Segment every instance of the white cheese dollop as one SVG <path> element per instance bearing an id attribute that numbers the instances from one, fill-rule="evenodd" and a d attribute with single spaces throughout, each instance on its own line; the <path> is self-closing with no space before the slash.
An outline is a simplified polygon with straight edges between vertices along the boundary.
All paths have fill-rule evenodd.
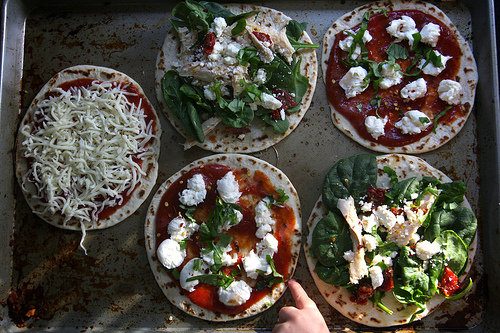
<path id="1" fill-rule="evenodd" d="M 195 289 L 195 286 L 199 284 L 199 280 L 187 281 L 189 278 L 206 274 L 210 274 L 210 271 L 205 263 L 200 264 L 200 270 L 195 270 L 194 268 L 196 261 L 202 259 L 196 258 L 189 260 L 183 268 L 180 273 L 179 277 L 179 281 L 182 288 L 192 293 Z"/>
<path id="2" fill-rule="evenodd" d="M 365 120 L 365 126 L 367 130 L 367 131 L 373 138 L 377 140 L 379 137 L 385 134 L 385 126 L 388 120 L 387 116 L 386 118 L 381 118 L 374 116 L 368 116 Z"/>
<path id="3" fill-rule="evenodd" d="M 402 119 L 394 124 L 395 127 L 400 129 L 403 134 L 416 134 L 420 133 L 432 124 L 428 116 L 424 113 L 420 111 L 416 110 L 411 110 L 406 112 Z"/>
<path id="4" fill-rule="evenodd" d="M 415 250 L 418 258 L 422 260 L 427 260 L 431 259 L 434 255 L 440 253 L 441 249 L 440 245 L 436 242 L 432 242 L 432 243 L 426 240 L 419 242 L 416 245 Z"/>
<path id="5" fill-rule="evenodd" d="M 349 70 L 339 82 L 339 84 L 344 90 L 347 98 L 351 98 L 359 94 L 365 90 L 369 86 L 363 82 L 367 74 L 367 72 L 363 67 L 359 66 L 357 67 L 353 67 L 349 69 Z"/>
<path id="6" fill-rule="evenodd" d="M 205 198 L 207 192 L 205 186 L 205 182 L 201 174 L 196 174 L 187 181 L 187 187 L 181 194 L 179 199 L 181 203 L 187 206 L 195 206 L 201 203 Z"/>
<path id="7" fill-rule="evenodd" d="M 441 29 L 439 25 L 433 23 L 429 23 L 424 26 L 420 32 L 421 38 L 421 42 L 425 43 L 431 46 L 432 47 L 436 47 L 440 34 Z"/>
<path id="8" fill-rule="evenodd" d="M 353 30 L 351 30 L 344 31 L 344 34 L 348 34 L 348 36 L 344 39 L 340 41 L 339 42 L 339 46 L 343 51 L 350 52 L 350 49 L 353 43 L 354 39 L 348 32 L 355 33 L 351 31 Z M 361 53 L 361 47 L 360 45 L 356 45 L 355 49 L 352 54 L 351 57 L 353 59 L 357 59 Z M 365 44 L 373 39 L 368 30 L 366 30 L 363 35 L 362 40 Z"/>
<path id="9" fill-rule="evenodd" d="M 229 285 L 226 289 L 220 287 L 218 291 L 219 300 L 227 306 L 238 306 L 243 304 L 249 299 L 251 295 L 252 289 L 244 280 L 238 280 L 240 281 L 235 281 Z"/>
<path id="10" fill-rule="evenodd" d="M 164 266 L 168 269 L 174 269 L 182 264 L 186 256 L 186 249 L 181 250 L 179 243 L 174 240 L 170 239 L 165 239 L 167 240 L 162 241 L 159 246 L 157 250 L 157 255 L 158 259 L 161 263 Z"/>
<path id="11" fill-rule="evenodd" d="M 438 51 L 434 50 L 434 53 L 441 57 L 441 61 L 443 65 L 443 67 L 435 67 L 432 62 L 428 61 L 430 62 L 424 67 L 423 68 L 424 63 L 425 65 L 426 59 L 421 59 L 417 66 L 417 67 L 421 69 L 424 74 L 435 76 L 439 75 L 446 67 L 446 62 L 452 58 L 451 56 L 447 56 L 443 55 Z"/>
<path id="12" fill-rule="evenodd" d="M 240 199 L 241 193 L 239 190 L 239 184 L 231 170 L 229 172 L 225 174 L 223 178 L 219 179 L 217 182 L 217 190 L 222 200 L 227 203 L 235 203 Z"/>
<path id="13" fill-rule="evenodd" d="M 417 33 L 416 25 L 414 20 L 408 16 L 404 15 L 399 19 L 393 20 L 390 24 L 386 29 L 386 30 L 391 36 L 395 37 L 397 42 L 403 41 L 404 40 L 408 40 L 410 46 L 412 46 L 414 41 L 413 34 Z"/>
<path id="14" fill-rule="evenodd" d="M 401 91 L 401 97 L 405 99 L 414 100 L 418 98 L 424 97 L 427 91 L 427 84 L 425 80 L 426 79 L 420 78 L 418 80 L 414 81 L 411 82 L 404 87 Z"/>
<path id="15" fill-rule="evenodd" d="M 270 208 L 267 206 L 271 203 L 268 198 L 264 198 L 259 202 L 255 208 L 255 220 L 257 228 L 256 235 L 259 238 L 263 238 L 268 233 L 272 231 L 272 227 L 276 222 L 272 217 Z"/>
<path id="16" fill-rule="evenodd" d="M 444 101 L 451 105 L 456 105 L 460 103 L 460 98 L 462 90 L 462 86 L 458 82 L 451 80 L 446 79 L 440 82 L 438 89 L 439 98 Z"/>
<path id="17" fill-rule="evenodd" d="M 382 67 L 381 71 L 382 79 L 379 84 L 380 89 L 386 89 L 390 88 L 390 87 L 398 84 L 401 83 L 403 76 L 400 71 L 397 71 L 393 65 L 386 63 L 382 65 Z"/>
<path id="18" fill-rule="evenodd" d="M 233 253 L 233 255 L 229 255 L 232 250 L 232 247 L 230 243 L 227 247 L 219 249 L 222 251 L 221 262 L 222 266 L 229 266 L 233 265 L 238 261 L 238 257 L 237 253 Z M 210 266 L 211 266 L 215 265 L 214 254 L 214 250 L 210 251 L 210 252 L 202 254 L 202 258 L 205 263 Z"/>
<path id="19" fill-rule="evenodd" d="M 168 229 L 168 233 L 170 234 L 170 238 L 176 241 L 176 242 L 180 242 L 185 239 L 189 238 L 191 234 L 192 234 L 198 230 L 199 226 L 197 223 L 186 220 L 183 216 L 177 216 L 169 222 Z"/>

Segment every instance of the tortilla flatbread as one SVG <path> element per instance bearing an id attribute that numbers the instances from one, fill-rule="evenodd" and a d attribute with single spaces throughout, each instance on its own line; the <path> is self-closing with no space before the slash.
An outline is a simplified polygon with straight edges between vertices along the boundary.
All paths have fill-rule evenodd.
<path id="1" fill-rule="evenodd" d="M 344 316 L 356 322 L 373 327 L 387 327 L 406 324 L 410 322 L 412 316 L 416 314 L 414 320 L 419 320 L 426 316 L 439 307 L 441 303 L 445 301 L 445 297 L 441 294 L 436 294 L 426 302 L 424 311 L 417 314 L 419 308 L 415 305 L 406 306 L 398 302 L 391 292 L 385 292 L 381 302 L 388 308 L 394 311 L 392 315 L 386 312 L 370 301 L 365 304 L 359 304 L 351 300 L 352 294 L 345 288 L 334 286 L 326 283 L 318 277 L 315 268 L 318 260 L 311 256 L 312 232 L 319 221 L 328 214 L 328 210 L 320 196 L 311 214 L 307 223 L 309 234 L 304 245 L 304 250 L 310 272 L 318 289 L 327 302 Z M 378 177 L 377 186 L 387 188 L 391 182 L 388 175 L 384 173 L 383 169 L 386 165 L 395 171 L 399 180 L 415 177 L 420 179 L 424 176 L 430 176 L 445 182 L 451 182 L 450 178 L 418 157 L 398 154 L 377 156 Z M 478 242 L 476 234 L 468 250 L 468 260 L 464 271 L 458 278 L 460 283 L 464 282 L 471 269 Z M 466 198 L 460 206 L 471 208 Z"/>
<path id="2" fill-rule="evenodd" d="M 33 212 L 52 225 L 65 229 L 80 230 L 103 229 L 117 224 L 137 210 L 153 188 L 157 178 L 161 128 L 155 111 L 137 82 L 125 74 L 109 68 L 87 65 L 79 65 L 62 70 L 46 83 L 35 97 L 21 123 L 17 139 L 16 156 L 16 174 L 23 193 Z"/>
<path id="3" fill-rule="evenodd" d="M 365 147 L 376 151 L 390 153 L 423 153 L 439 148 L 454 137 L 463 127 L 473 107 L 477 80 L 477 68 L 471 49 L 454 24 L 442 10 L 427 2 L 404 0 L 400 1 L 384 1 L 374 2 L 357 8 L 336 20 L 325 35 L 322 58 L 323 76 L 330 96 L 338 94 L 330 99 L 331 115 L 334 125 L 352 139 Z M 332 57 L 341 57 L 341 51 L 337 40 L 344 37 L 344 31 L 357 27 L 362 22 L 364 14 L 371 11 L 371 18 L 379 13 L 379 9 L 385 9 L 389 12 L 405 10 L 422 12 L 442 22 L 441 36 L 442 42 L 438 39 L 437 46 L 431 47 L 444 55 L 448 55 L 450 43 L 445 45 L 444 30 L 447 26 L 446 38 L 454 37 L 456 41 L 454 48 L 458 49 L 458 54 L 451 54 L 452 58 L 445 63 L 445 70 L 437 76 L 422 74 L 427 83 L 427 90 L 424 96 L 411 101 L 400 96 L 400 91 L 410 82 L 416 81 L 416 77 L 405 76 L 396 85 L 383 89 L 379 86 L 378 91 L 370 84 L 365 91 L 348 99 L 340 85 L 340 81 L 349 68 L 340 66 L 339 72 L 335 74 L 328 74 L 330 66 L 335 62 Z M 408 46 L 409 42 L 405 40 L 401 42 L 387 34 L 386 29 L 375 30 L 369 24 L 368 29 L 374 39 L 365 43 L 369 51 L 368 59 L 379 62 L 387 59 L 385 43 L 395 42 L 410 50 L 410 58 L 414 54 Z M 438 97 L 438 86 L 444 78 L 460 83 L 462 90 L 457 105 L 448 104 Z M 404 111 L 415 110 L 425 113 L 429 119 L 414 132 L 401 127 L 396 128 L 394 124 L 402 119 Z M 404 71 L 410 63 L 397 58 L 396 63 L 401 65 Z M 378 36 L 384 36 L 388 41 L 380 46 Z M 375 117 L 386 122 L 375 126 Z M 366 124 L 367 116 L 373 116 L 371 125 Z M 402 14 L 394 14 L 390 18 L 400 18 Z M 421 30 L 423 26 L 417 25 L 417 31 Z M 367 129 L 368 125 L 379 129 Z M 435 127 L 435 119 L 440 119 Z M 445 110 L 451 107 L 447 115 Z M 443 112 L 444 118 L 438 115 Z M 428 45 L 422 42 L 418 45 Z"/>
<path id="4" fill-rule="evenodd" d="M 202 144 L 192 137 L 187 129 L 165 102 L 161 84 L 162 79 L 166 72 L 179 66 L 180 42 L 175 30 L 171 29 L 168 33 L 158 55 L 155 74 L 157 98 L 166 116 L 175 128 L 186 139 L 185 150 L 195 145 L 214 152 L 227 153 L 250 153 L 265 149 L 277 143 L 286 137 L 296 128 L 308 109 L 312 99 L 316 85 L 318 66 L 315 50 L 306 48 L 297 51 L 297 58 L 301 58 L 300 73 L 307 78 L 309 82 L 298 111 L 286 114 L 289 124 L 288 130 L 281 134 L 275 133 L 272 127 L 256 117 L 250 124 L 242 128 L 229 127 L 221 122 L 219 117 L 213 117 L 206 119 L 202 119 L 205 139 Z M 250 17 L 246 21 L 262 28 L 270 27 L 282 32 L 287 26 L 290 18 L 277 10 L 255 5 L 233 4 L 223 5 L 234 14 L 238 14 L 253 11 L 259 11 L 258 15 Z M 313 44 L 305 30 L 298 41 L 304 43 Z"/>
<path id="5" fill-rule="evenodd" d="M 166 297 L 174 306 L 191 315 L 205 320 L 222 322 L 240 319 L 255 315 L 267 309 L 281 297 L 286 289 L 286 283 L 293 275 L 298 259 L 301 240 L 301 215 L 299 198 L 291 182 L 280 170 L 264 161 L 250 156 L 238 154 L 223 154 L 203 158 L 191 163 L 175 174 L 162 184 L 153 198 L 148 211 L 145 226 L 145 236 L 148 259 L 155 278 Z M 224 306 L 217 298 L 217 290 L 223 287 L 214 287 L 201 282 L 190 291 L 182 289 L 180 280 L 188 263 L 194 261 L 199 253 L 201 230 L 187 225 L 188 230 L 199 230 L 190 233 L 187 239 L 187 253 L 180 266 L 174 269 L 179 273 L 177 277 L 161 263 L 157 251 L 160 244 L 166 240 L 169 241 L 175 237 L 166 230 L 173 219 L 167 212 L 171 210 L 173 216 L 187 216 L 186 207 L 179 207 L 179 196 L 186 188 L 186 179 L 196 174 L 206 172 L 203 176 L 206 182 L 207 195 L 203 202 L 199 203 L 193 214 L 197 219 L 197 225 L 204 220 L 203 216 L 204 207 L 213 207 L 215 198 L 222 196 L 215 179 L 219 179 L 231 171 L 239 184 L 241 196 L 235 204 L 242 207 L 243 220 L 224 232 L 234 237 L 230 244 L 232 249 L 229 253 L 233 258 L 239 258 L 220 269 L 233 277 L 236 281 L 246 281 L 252 288 L 251 298 L 240 306 Z M 260 242 L 260 237 L 254 236 L 256 225 L 254 214 L 255 208 L 266 195 L 278 189 L 283 190 L 285 195 L 289 197 L 280 209 L 273 204 L 272 215 L 276 222 L 269 233 L 279 239 L 279 246 L 272 258 L 281 258 L 276 263 L 276 270 L 283 275 L 282 281 L 260 291 L 256 289 L 255 282 L 263 277 L 251 278 L 243 261 L 255 247 L 255 243 Z M 281 208 L 289 213 L 286 219 L 281 218 Z M 255 183 L 255 177 L 264 179 Z M 229 274 L 227 270 L 231 270 L 234 274 Z M 205 256 L 202 264 L 206 265 Z M 168 255 L 173 258 L 173 254 Z"/>

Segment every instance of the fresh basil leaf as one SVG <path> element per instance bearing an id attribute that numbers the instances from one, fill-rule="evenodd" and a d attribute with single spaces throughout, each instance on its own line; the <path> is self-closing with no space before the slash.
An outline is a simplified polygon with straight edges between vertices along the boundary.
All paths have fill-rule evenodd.
<path id="1" fill-rule="evenodd" d="M 447 111 L 451 109 L 452 108 L 451 104 L 450 106 L 448 106 L 435 117 L 434 116 L 433 127 L 433 133 L 436 133 L 436 129 L 438 124 L 438 120 L 447 113 Z"/>
<path id="2" fill-rule="evenodd" d="M 346 261 L 343 257 L 344 253 L 353 249 L 353 244 L 350 235 L 350 229 L 347 223 L 343 217 L 330 211 L 326 216 L 321 219 L 316 225 L 313 231 L 311 251 L 321 264 L 327 267 L 332 267 L 346 264 Z"/>
<path id="3" fill-rule="evenodd" d="M 188 282 L 198 280 L 200 284 L 201 283 L 208 284 L 214 286 L 221 287 L 225 289 L 234 281 L 234 277 L 225 275 L 221 272 L 216 273 L 218 274 L 205 274 L 191 277 L 186 280 Z"/>
<path id="4" fill-rule="evenodd" d="M 387 55 L 396 59 L 400 59 L 404 60 L 408 58 L 409 56 L 409 51 L 403 46 L 400 44 L 394 43 L 389 46 L 389 47 L 386 51 Z"/>
<path id="5" fill-rule="evenodd" d="M 277 283 L 281 283 L 283 280 L 283 275 L 278 272 L 275 267 L 274 262 L 271 256 L 270 255 L 266 255 L 266 259 L 268 263 L 270 266 L 272 272 L 270 274 L 266 274 L 262 271 L 258 270 L 259 275 L 264 278 L 262 279 L 264 280 L 258 280 L 257 283 L 256 288 L 257 290 L 261 290 L 272 287 L 273 285 Z"/>

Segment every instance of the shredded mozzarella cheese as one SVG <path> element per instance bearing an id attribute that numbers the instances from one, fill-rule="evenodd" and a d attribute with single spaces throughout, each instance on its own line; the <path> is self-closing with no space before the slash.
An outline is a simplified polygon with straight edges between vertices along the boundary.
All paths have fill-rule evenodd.
<path id="1" fill-rule="evenodd" d="M 36 195 L 44 209 L 43 214 L 61 214 L 64 218 L 64 224 L 74 218 L 86 227 L 95 226 L 99 214 L 107 207 L 112 207 L 123 203 L 124 195 L 130 195 L 145 173 L 136 161 L 154 154 L 146 147 L 154 137 L 152 121 L 146 125 L 146 116 L 140 103 L 137 107 L 126 98 L 133 94 L 123 90 L 123 86 L 110 82 L 101 82 L 96 80 L 88 87 L 73 87 L 66 91 L 60 88 L 55 88 L 51 97 L 40 101 L 34 113 L 33 121 L 21 127 L 22 134 L 27 138 L 22 143 L 24 157 L 29 161 L 29 170 L 22 179 L 24 189 L 30 181 L 37 189 Z"/>

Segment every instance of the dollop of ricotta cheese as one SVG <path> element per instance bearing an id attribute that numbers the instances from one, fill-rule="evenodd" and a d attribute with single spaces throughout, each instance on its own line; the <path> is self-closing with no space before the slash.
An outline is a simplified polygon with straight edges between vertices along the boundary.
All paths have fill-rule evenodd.
<path id="1" fill-rule="evenodd" d="M 391 21 L 389 26 L 385 29 L 391 36 L 395 37 L 397 42 L 400 42 L 404 40 L 408 40 L 410 46 L 412 46 L 414 41 L 413 34 L 417 33 L 419 29 L 416 29 L 416 24 L 414 20 L 408 16 L 404 15 L 399 19 Z"/>
<path id="2" fill-rule="evenodd" d="M 382 79 L 379 84 L 380 89 L 386 89 L 390 88 L 390 87 L 398 84 L 401 83 L 403 76 L 400 71 L 396 70 L 394 66 L 388 63 L 384 63 L 381 70 Z"/>
<path id="3" fill-rule="evenodd" d="M 424 97 L 427 91 L 427 84 L 425 80 L 426 79 L 420 78 L 418 80 L 414 81 L 411 82 L 404 87 L 401 91 L 401 97 L 405 99 L 414 100 L 418 98 Z"/>
<path id="4" fill-rule="evenodd" d="M 238 306 L 243 304 L 249 299 L 251 295 L 252 289 L 245 281 L 239 280 L 232 283 L 225 289 L 221 287 L 218 290 L 218 295 L 221 302 L 227 306 Z"/>
<path id="5" fill-rule="evenodd" d="M 172 239 L 167 239 L 162 241 L 159 246 L 157 250 L 157 254 L 158 258 L 162 265 L 169 269 L 174 269 L 182 264 L 186 256 L 186 249 L 181 250 L 179 243 Z"/>
<path id="6" fill-rule="evenodd" d="M 231 170 L 224 175 L 224 177 L 217 181 L 217 190 L 222 200 L 227 203 L 235 203 L 240 199 L 241 193 L 239 190 L 239 184 Z"/>
<path id="7" fill-rule="evenodd" d="M 344 90 L 347 98 L 351 98 L 359 94 L 365 90 L 369 85 L 363 81 L 367 75 L 367 71 L 363 67 L 359 66 L 357 67 L 353 67 L 349 69 L 349 70 L 343 77 L 339 82 L 339 84 Z"/>
<path id="8" fill-rule="evenodd" d="M 198 258 L 194 258 L 189 261 L 183 268 L 180 273 L 179 277 L 179 281 L 182 289 L 189 291 L 187 292 L 192 292 L 195 290 L 195 286 L 199 284 L 199 280 L 187 281 L 189 278 L 206 274 L 206 272 L 210 273 L 209 267 L 205 263 L 201 263 L 199 270 L 195 270 L 195 265 L 197 260 L 202 260 Z"/>
<path id="9" fill-rule="evenodd" d="M 257 228 L 256 235 L 258 238 L 262 238 L 268 233 L 272 231 L 272 226 L 274 226 L 276 222 L 271 215 L 271 211 L 269 207 L 270 202 L 268 198 L 265 198 L 260 201 L 255 208 L 255 220 Z"/>
<path id="10" fill-rule="evenodd" d="M 374 116 L 368 116 L 365 120 L 365 126 L 367 130 L 367 131 L 373 138 L 377 140 L 379 137 L 385 134 L 385 126 L 388 120 L 388 117 L 382 118 Z"/>
<path id="11" fill-rule="evenodd" d="M 434 50 L 433 52 L 437 55 L 440 56 L 443 67 L 435 67 L 433 63 L 429 61 L 425 67 L 424 66 L 427 60 L 425 59 L 421 59 L 417 66 L 420 70 L 421 68 L 423 73 L 428 75 L 435 76 L 439 75 L 446 67 L 446 64 L 448 60 L 452 59 L 452 57 L 443 55 L 438 51 Z"/>
<path id="12" fill-rule="evenodd" d="M 202 202 L 203 202 L 206 196 L 207 192 L 205 186 L 205 182 L 201 174 L 196 174 L 187 181 L 187 187 L 181 194 L 179 199 L 181 203 L 187 206 L 196 206 Z"/>
<path id="13" fill-rule="evenodd" d="M 436 47 L 440 34 L 441 29 L 439 25 L 433 23 L 429 23 L 424 26 L 420 32 L 421 37 L 420 41 L 429 45 L 432 47 Z"/>
<path id="14" fill-rule="evenodd" d="M 403 134 L 416 134 L 420 133 L 428 127 L 431 123 L 429 117 L 424 113 L 420 111 L 416 110 L 407 111 L 401 120 L 395 123 L 395 127 L 400 129 Z"/>
<path id="15" fill-rule="evenodd" d="M 451 105 L 456 105 L 460 103 L 460 98 L 462 90 L 462 86 L 457 81 L 447 79 L 440 82 L 438 89 L 439 98 L 444 101 Z"/>
<path id="16" fill-rule="evenodd" d="M 190 235 L 197 231 L 199 229 L 199 225 L 197 223 L 188 221 L 183 216 L 177 216 L 169 222 L 168 229 L 168 233 L 170 234 L 170 238 L 176 241 L 176 242 L 180 242 L 190 237 Z"/>

